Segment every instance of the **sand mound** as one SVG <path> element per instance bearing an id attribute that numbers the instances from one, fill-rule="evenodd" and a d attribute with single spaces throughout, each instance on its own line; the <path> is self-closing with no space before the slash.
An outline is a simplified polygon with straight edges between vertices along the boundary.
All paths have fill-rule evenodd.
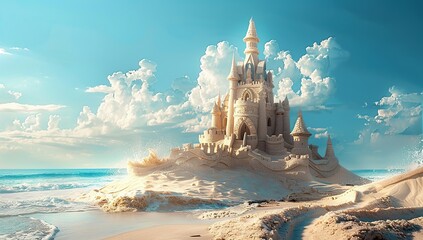
<path id="1" fill-rule="evenodd" d="M 149 155 L 140 161 L 128 161 L 128 172 L 130 176 L 124 179 L 113 182 L 100 189 L 91 192 L 82 198 L 94 202 L 107 211 L 132 211 L 139 210 L 143 211 L 180 210 L 198 207 L 210 207 L 235 205 L 251 200 L 271 199 L 276 200 L 285 199 L 289 195 L 290 200 L 319 199 L 326 196 L 336 194 L 345 189 L 345 183 L 362 183 L 363 179 L 340 167 L 338 172 L 325 182 L 315 179 L 316 186 L 310 183 L 311 175 L 307 174 L 306 178 L 301 178 L 296 170 L 280 172 L 264 168 L 259 171 L 251 165 L 248 157 L 242 160 L 246 161 L 233 166 L 215 166 L 195 157 L 179 161 L 178 159 L 161 159 L 151 150 Z M 323 186 L 329 186 L 326 190 L 322 190 Z M 331 184 L 335 182 L 339 184 Z"/>
<path id="2" fill-rule="evenodd" d="M 180 210 L 182 205 L 186 204 L 192 207 L 208 207 L 238 204 L 248 200 L 269 199 L 281 199 L 293 191 L 288 188 L 300 189 L 295 182 L 285 183 L 281 181 L 273 174 L 262 174 L 246 169 L 215 169 L 207 166 L 181 165 L 164 163 L 154 167 L 144 168 L 137 171 L 137 175 L 142 172 L 142 176 L 130 176 L 124 179 L 113 182 L 100 189 L 88 193 L 83 198 L 94 202 L 102 207 L 105 211 L 115 211 L 150 210 L 158 211 L 163 210 L 172 210 L 172 206 L 176 210 Z M 182 203 L 178 205 L 173 204 L 175 199 Z"/>

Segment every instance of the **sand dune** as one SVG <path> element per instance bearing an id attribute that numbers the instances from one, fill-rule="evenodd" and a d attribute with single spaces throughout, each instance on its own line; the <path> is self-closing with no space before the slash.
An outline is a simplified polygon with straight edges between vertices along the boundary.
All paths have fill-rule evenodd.
<path id="1" fill-rule="evenodd" d="M 379 182 L 351 188 L 342 194 L 314 201 L 302 202 L 295 206 L 289 206 L 284 203 L 278 203 L 263 205 L 254 211 L 238 217 L 215 223 L 209 228 L 215 239 L 323 239 L 327 240 L 332 239 L 403 239 L 416 237 L 418 239 L 423 237 L 423 196 L 421 192 L 423 181 L 423 166 L 410 172 Z"/>

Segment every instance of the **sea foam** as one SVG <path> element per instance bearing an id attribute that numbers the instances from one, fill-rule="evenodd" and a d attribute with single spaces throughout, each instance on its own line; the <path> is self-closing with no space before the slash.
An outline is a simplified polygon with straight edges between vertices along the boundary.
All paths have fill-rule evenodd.
<path id="1" fill-rule="evenodd" d="M 18 240 L 25 239 L 29 239 L 48 240 L 53 239 L 59 230 L 56 226 L 50 224 L 42 220 L 31 217 L 19 216 L 9 217 L 6 218 L 0 217 L 0 239 Z"/>

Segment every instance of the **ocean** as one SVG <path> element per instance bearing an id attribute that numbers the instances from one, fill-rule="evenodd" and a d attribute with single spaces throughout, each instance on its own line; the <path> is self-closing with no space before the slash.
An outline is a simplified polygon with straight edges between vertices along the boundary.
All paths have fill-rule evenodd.
<path id="1" fill-rule="evenodd" d="M 43 219 L 45 215 L 50 213 L 79 212 L 98 211 L 99 210 L 95 207 L 83 202 L 74 201 L 79 195 L 92 189 L 99 188 L 110 182 L 123 178 L 127 175 L 126 169 L 38 169 L 10 170 L 0 169 L 0 239 L 53 239 L 58 236 L 60 237 L 60 229 L 56 226 Z M 401 168 L 391 170 L 354 170 L 353 172 L 372 181 L 377 181 L 404 172 Z"/>
<path id="2" fill-rule="evenodd" d="M 0 239 L 54 239 L 59 230 L 56 226 L 52 225 L 41 219 L 37 218 L 37 214 L 51 213 L 93 211 L 98 209 L 85 203 L 71 200 L 77 198 L 80 194 L 88 191 L 91 189 L 98 188 L 112 181 L 125 177 L 127 174 L 126 169 L 30 169 L 18 170 L 0 169 Z"/>

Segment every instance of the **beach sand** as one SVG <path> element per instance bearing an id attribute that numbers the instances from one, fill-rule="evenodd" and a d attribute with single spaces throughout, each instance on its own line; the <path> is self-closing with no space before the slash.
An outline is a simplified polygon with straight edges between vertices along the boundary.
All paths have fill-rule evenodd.
<path id="1" fill-rule="evenodd" d="M 167 239 L 171 240 L 200 239 L 212 239 L 213 236 L 209 233 L 208 229 L 209 225 L 207 224 L 188 224 L 186 225 L 178 224 L 176 225 L 164 225 L 142 229 L 138 230 L 117 235 L 106 239 L 111 240 L 130 240 L 147 239 L 152 240 Z"/>
<path id="2" fill-rule="evenodd" d="M 327 239 L 423 239 L 423 167 L 384 180 L 359 186 L 348 187 L 340 194 L 324 197 L 317 191 L 304 194 L 296 200 L 294 195 L 290 200 L 295 202 L 279 201 L 274 201 L 251 204 L 243 204 L 219 210 L 189 213 L 201 221 L 185 224 L 163 224 L 159 226 L 146 227 L 114 236 L 108 239 L 158 239 Z M 325 190 L 329 192 L 332 185 L 327 185 Z M 333 185 L 338 192 L 340 187 Z"/>

